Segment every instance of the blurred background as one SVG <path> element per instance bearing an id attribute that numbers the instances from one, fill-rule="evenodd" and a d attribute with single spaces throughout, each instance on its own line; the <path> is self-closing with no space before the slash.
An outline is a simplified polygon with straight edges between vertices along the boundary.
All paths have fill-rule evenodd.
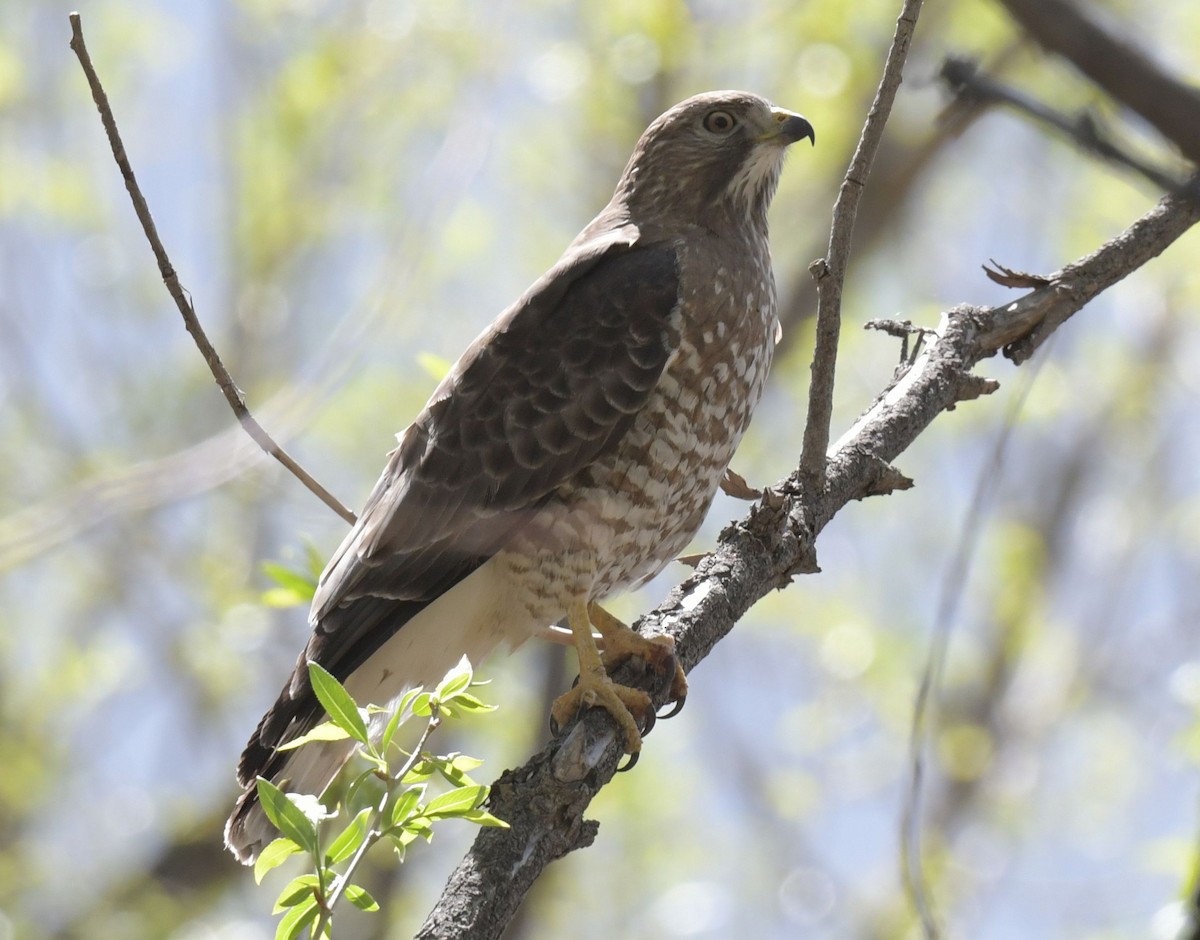
<path id="1" fill-rule="evenodd" d="M 913 703 L 944 592 L 960 590 L 924 792 L 928 876 L 951 936 L 983 939 L 1176 937 L 1200 839 L 1200 416 L 1200 273 L 1196 232 L 1081 312 L 1026 368 L 986 362 L 1001 391 L 943 416 L 898 463 L 916 489 L 846 508 L 818 541 L 821 572 L 763 600 L 693 675 L 687 709 L 652 735 L 636 772 L 616 778 L 591 808 L 602 825 L 596 845 L 554 865 L 530 894 L 510 938 L 916 937 L 901 883 L 898 848 Z M 83 28 L 162 238 L 201 319 L 262 423 L 326 486 L 357 510 L 401 431 L 465 344 L 550 264 L 606 200 L 639 132 L 664 108 L 701 89 L 745 87 L 808 116 L 818 146 L 794 148 L 771 217 L 786 336 L 768 394 L 733 466 L 755 486 L 784 476 L 800 453 L 813 307 L 807 264 L 823 252 L 833 199 L 877 81 L 899 4 L 765 0 L 89 0 Z M 112 160 L 57 0 L 7 0 L 0 8 L 0 938 L 243 940 L 272 937 L 276 874 L 262 890 L 220 847 L 240 747 L 280 687 L 307 633 L 304 609 L 265 606 L 264 561 L 303 567 L 307 543 L 328 556 L 346 525 L 259 451 L 236 425 L 165 292 Z M 998 2 L 929 3 L 860 219 L 847 294 L 834 436 L 846 428 L 893 374 L 897 341 L 857 328 L 870 317 L 905 317 L 927 327 L 955 303 L 996 304 L 1018 296 L 983 277 L 982 262 L 1048 273 L 1114 235 L 1157 201 L 1153 185 L 1094 161 L 1011 113 L 953 108 L 935 77 L 945 55 L 962 52 L 1054 108 L 1097 112 L 1132 151 L 1171 167 L 1179 164 L 1154 133 L 1021 33 Z M 562 650 L 535 645 L 481 668 L 501 709 L 436 742 L 485 759 L 481 781 L 519 763 L 545 739 L 548 703 L 575 675 Z M 338 917 L 341 937 L 411 936 L 475 832 L 451 822 L 402 866 L 380 849 L 365 880 L 385 911 Z M 1200 7 L 1188 0 L 1088 5 L 1184 81 L 1200 82 Z M 990 487 L 974 564 L 965 580 L 950 574 L 980 479 Z M 632 620 L 687 573 L 675 566 L 612 610 Z M 721 495 L 693 548 L 702 552 L 745 506 Z"/>

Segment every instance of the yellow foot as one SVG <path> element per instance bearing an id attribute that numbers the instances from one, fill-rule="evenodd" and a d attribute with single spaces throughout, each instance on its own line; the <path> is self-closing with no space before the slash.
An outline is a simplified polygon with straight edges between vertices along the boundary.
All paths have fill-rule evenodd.
<path id="1" fill-rule="evenodd" d="M 682 709 L 687 697 L 688 685 L 685 674 L 675 655 L 675 642 L 673 637 L 664 635 L 646 637 L 632 630 L 597 604 L 588 604 L 589 619 L 603 638 L 603 664 L 608 674 L 631 658 L 641 659 L 657 674 L 663 676 L 670 674 L 672 678 L 668 698 L 675 706 L 665 717 L 672 717 Z"/>
<path id="2" fill-rule="evenodd" d="M 569 722 L 584 707 L 600 706 L 610 713 L 623 731 L 625 753 L 636 755 L 640 751 L 642 728 L 653 724 L 655 711 L 649 695 L 639 690 L 616 684 L 606 675 L 602 668 L 598 671 L 585 670 L 573 688 L 555 700 L 551 709 L 552 728 L 555 732 Z"/>
<path id="3" fill-rule="evenodd" d="M 598 606 L 579 599 L 571 605 L 567 617 L 579 659 L 580 677 L 575 687 L 554 701 L 551 711 L 551 725 L 556 734 L 584 707 L 600 706 L 610 713 L 622 730 L 625 750 L 632 758 L 623 770 L 632 767 L 641 748 L 641 739 L 653 726 L 656 718 L 652 698 L 641 690 L 614 683 L 607 673 L 621 663 L 636 656 L 664 679 L 669 675 L 671 681 L 669 699 L 677 704 L 671 715 L 677 712 L 686 698 L 687 686 L 686 678 L 674 655 L 674 639 L 666 636 L 647 638 L 636 633 Z M 602 659 L 592 632 L 593 627 L 600 633 L 605 652 Z"/>

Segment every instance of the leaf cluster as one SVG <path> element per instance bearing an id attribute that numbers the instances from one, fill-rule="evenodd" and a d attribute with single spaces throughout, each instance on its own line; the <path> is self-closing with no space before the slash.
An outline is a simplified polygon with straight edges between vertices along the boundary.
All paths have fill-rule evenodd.
<path id="1" fill-rule="evenodd" d="M 483 808 L 490 789 L 468 776 L 482 761 L 456 752 L 437 756 L 424 748 L 443 718 L 495 710 L 469 691 L 481 684 L 474 681 L 471 664 L 464 658 L 431 692 L 418 687 L 406 693 L 393 709 L 359 705 L 334 676 L 313 661 L 307 665 L 313 688 L 329 719 L 282 747 L 286 750 L 352 738 L 367 766 L 351 783 L 339 807 L 330 810 L 313 794 L 286 792 L 262 776 L 257 779 L 257 792 L 266 815 L 282 834 L 263 849 L 253 869 L 257 882 L 293 855 L 305 855 L 310 869 L 287 883 L 275 898 L 274 913 L 284 915 L 277 926 L 276 940 L 294 940 L 308 932 L 309 938 L 332 936 L 334 908 L 341 898 L 363 912 L 378 911 L 379 903 L 351 879 L 367 851 L 377 842 L 388 841 L 402 863 L 409 845 L 420 838 L 431 842 L 435 821 L 458 818 L 482 826 L 507 827 L 505 823 Z M 426 721 L 416 745 L 408 752 L 395 743 L 398 729 L 413 717 Z M 369 725 L 386 714 L 381 734 L 373 735 Z M 450 788 L 432 795 L 430 786 L 438 780 Z"/>

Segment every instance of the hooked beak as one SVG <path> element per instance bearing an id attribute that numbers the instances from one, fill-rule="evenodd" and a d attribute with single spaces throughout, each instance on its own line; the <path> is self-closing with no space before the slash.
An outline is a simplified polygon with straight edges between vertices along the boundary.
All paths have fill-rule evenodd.
<path id="1" fill-rule="evenodd" d="M 806 138 L 815 146 L 815 133 L 811 124 L 800 114 L 776 107 L 771 109 L 771 127 L 757 139 L 763 142 L 770 141 L 777 141 L 786 146 Z"/>

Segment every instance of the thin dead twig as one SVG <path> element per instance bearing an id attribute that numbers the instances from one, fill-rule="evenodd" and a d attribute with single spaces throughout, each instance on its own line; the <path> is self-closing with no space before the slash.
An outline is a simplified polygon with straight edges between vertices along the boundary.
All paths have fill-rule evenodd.
<path id="1" fill-rule="evenodd" d="M 244 398 L 203 329 L 165 250 L 124 148 L 111 107 L 88 53 L 83 35 L 80 14 L 73 12 L 69 15 L 72 31 L 70 47 L 76 53 L 87 79 L 113 154 L 146 237 L 154 254 L 163 281 L 182 316 L 186 329 L 191 335 L 219 387 L 242 427 L 263 450 L 277 460 L 329 507 L 350 524 L 354 524 L 356 516 L 301 467 L 262 427 L 250 412 Z"/>
<path id="2" fill-rule="evenodd" d="M 802 486 L 811 489 L 822 485 L 829 442 L 833 395 L 841 320 L 841 299 L 858 207 L 903 75 L 903 68 L 922 5 L 922 0 L 905 0 L 888 53 L 879 85 L 833 209 L 831 231 L 826 256 L 809 266 L 818 290 L 816 342 L 813 356 L 808 411 L 800 463 Z"/>

